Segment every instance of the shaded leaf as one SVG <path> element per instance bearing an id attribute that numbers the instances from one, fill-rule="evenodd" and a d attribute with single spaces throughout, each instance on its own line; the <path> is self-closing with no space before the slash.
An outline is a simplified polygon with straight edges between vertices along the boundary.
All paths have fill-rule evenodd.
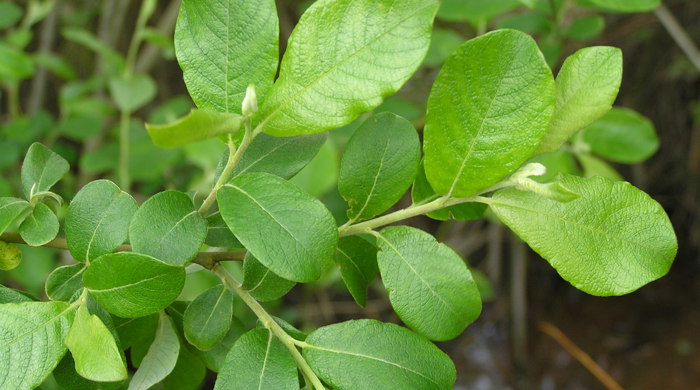
<path id="1" fill-rule="evenodd" d="M 354 299 L 360 306 L 365 307 L 367 296 L 367 289 L 379 271 L 377 264 L 377 248 L 370 242 L 358 236 L 348 236 L 340 239 L 336 250 L 335 261 L 339 268 L 343 279 L 347 287 Z"/>
<path id="2" fill-rule="evenodd" d="M 209 350 L 222 340 L 226 335 L 230 328 L 233 311 L 233 295 L 224 285 L 217 285 L 205 291 L 189 304 L 184 314 L 183 321 L 184 334 L 189 343 L 195 346 L 201 350 Z"/>
<path id="3" fill-rule="evenodd" d="M 243 268 L 243 280 L 242 287 L 258 301 L 268 301 L 277 299 L 288 293 L 297 283 L 284 279 L 275 274 L 258 261 L 254 256 L 248 254 L 245 258 Z"/>

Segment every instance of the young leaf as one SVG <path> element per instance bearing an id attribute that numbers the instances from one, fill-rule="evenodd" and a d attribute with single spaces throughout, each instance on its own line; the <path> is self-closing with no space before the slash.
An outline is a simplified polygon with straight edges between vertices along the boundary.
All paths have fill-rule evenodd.
<path id="1" fill-rule="evenodd" d="M 450 358 L 433 344 L 424 338 L 398 325 L 383 323 L 373 320 L 354 320 L 322 327 L 310 334 L 303 350 L 304 357 L 321 379 L 334 388 L 363 390 L 390 389 L 416 390 L 435 389 L 447 390 L 453 388 L 456 378 L 456 370 Z"/>
<path id="2" fill-rule="evenodd" d="M 214 390 L 237 390 L 260 389 L 293 390 L 299 388 L 297 368 L 293 358 L 283 344 L 268 329 L 254 329 L 240 337 L 229 352 L 218 376 Z"/>
<path id="3" fill-rule="evenodd" d="M 386 112 L 373 116 L 365 121 L 355 132 L 349 142 L 341 160 L 338 186 L 340 193 L 349 204 L 348 217 L 352 220 L 369 219 L 385 211 L 399 200 L 411 184 L 416 175 L 420 158 L 420 142 L 416 131 L 410 122 L 394 114 Z"/>
<path id="4" fill-rule="evenodd" d="M 183 316 L 183 322 L 184 334 L 189 343 L 201 350 L 209 350 L 222 340 L 229 330 L 233 313 L 233 295 L 224 285 L 217 285 L 205 291 L 189 304 Z"/>
<path id="5" fill-rule="evenodd" d="M 173 370 L 177 362 L 180 349 L 180 343 L 171 319 L 166 315 L 161 312 L 158 328 L 155 337 L 138 369 L 131 380 L 128 390 L 146 390 L 168 376 Z"/>
<path id="6" fill-rule="evenodd" d="M 243 269 L 244 276 L 242 286 L 252 296 L 257 300 L 262 301 L 268 301 L 277 299 L 285 295 L 294 287 L 296 283 L 282 278 L 275 274 L 258 261 L 254 256 L 248 254 L 245 258 Z"/>
<path id="7" fill-rule="evenodd" d="M 441 341 L 451 339 L 462 333 L 466 326 L 475 320 L 481 312 L 481 300 L 478 289 L 463 260 L 451 248 L 439 243 L 429 234 L 414 228 L 402 226 L 384 228 L 378 238 L 378 245 L 381 251 L 376 255 L 383 282 L 388 291 L 392 306 L 403 322 L 414 330 L 430 339 Z"/>
<path id="8" fill-rule="evenodd" d="M 97 302 L 111 313 L 121 317 L 132 318 L 144 316 L 158 311 L 166 307 L 177 298 L 183 288 L 185 279 L 185 268 L 170 265 L 149 256 L 128 252 L 121 252 L 102 256 L 91 262 L 88 268 L 83 275 L 83 283 Z"/>
<path id="9" fill-rule="evenodd" d="M 109 88 L 112 98 L 117 106 L 121 111 L 130 112 L 135 111 L 143 106 L 153 99 L 156 95 L 156 85 L 154 80 L 149 76 L 145 74 L 133 74 L 135 75 L 113 77 L 109 82 Z"/>
<path id="10" fill-rule="evenodd" d="M 207 231 L 206 222 L 197 211 L 188 195 L 177 191 L 164 191 L 153 196 L 142 205 L 134 215 L 129 227 L 129 236 L 133 251 L 149 255 L 173 265 L 183 265 L 196 256 L 206 237 Z"/>
<path id="11" fill-rule="evenodd" d="M 244 173 L 263 172 L 270 173 L 288 179 L 294 176 L 314 158 L 326 141 L 328 135 L 324 134 L 303 135 L 292 137 L 275 137 L 264 134 L 260 134 L 253 140 L 233 172 L 234 177 Z"/>
<path id="12" fill-rule="evenodd" d="M 396 92 L 410 77 L 420 65 L 429 47 L 431 25 L 440 3 L 436 0 L 406 0 L 398 3 L 391 0 L 370 0 L 348 1 L 321 0 L 316 2 L 304 13 L 289 40 L 278 78 L 269 97 L 261 108 L 258 118 L 266 133 L 278 136 L 318 133 L 348 124 L 360 114 L 378 106 L 384 98 Z"/>
<path id="13" fill-rule="evenodd" d="M 575 133 L 598 119 L 610 110 L 620 87 L 622 76 L 622 53 L 618 48 L 600 46 L 581 49 L 566 59 L 556 79 L 556 107 L 549 128 L 542 141 L 537 153 L 542 153 L 555 151 Z"/>
<path id="14" fill-rule="evenodd" d="M 337 241 L 337 228 L 334 220 L 330 213 L 321 202 L 300 191 L 297 187 L 278 177 L 263 173 L 249 173 L 237 177 L 218 191 L 218 204 L 223 218 L 231 230 L 255 258 L 276 274 L 286 279 L 299 282 L 306 282 L 320 278 L 322 272 L 331 261 Z M 255 221 L 257 229 L 250 229 L 250 221 Z"/>
<path id="15" fill-rule="evenodd" d="M 114 382 L 123 380 L 129 377 L 119 349 L 111 333 L 98 317 L 89 313 L 86 306 L 82 305 L 77 311 L 72 326 L 65 339 L 65 345 L 70 351 L 75 361 L 75 368 L 78 374 L 87 379 L 102 382 Z"/>
<path id="16" fill-rule="evenodd" d="M 533 39 L 524 33 L 514 30 L 498 30 L 469 41 L 460 47 L 446 62 L 436 80 L 430 94 L 424 134 L 425 173 L 433 189 L 440 195 L 468 196 L 488 188 L 513 172 L 533 154 L 546 130 L 554 108 L 554 81 L 549 68 Z"/>
<path id="17" fill-rule="evenodd" d="M 199 108 L 223 112 L 241 113 L 241 105 L 248 84 L 255 85 L 259 101 L 263 101 L 272 85 L 278 67 L 279 39 L 278 19 L 274 0 L 249 1 L 245 0 L 216 0 L 207 2 L 195 1 L 184 1 L 180 8 L 175 31 L 175 51 L 190 95 Z"/>
<path id="18" fill-rule="evenodd" d="M 666 274 L 674 258 L 677 248 L 676 238 L 669 219 L 660 205 L 646 194 L 626 182 L 616 182 L 600 177 L 586 179 L 574 176 L 563 175 L 560 183 L 582 196 L 570 202 L 561 203 L 531 193 L 513 189 L 507 189 L 496 192 L 489 204 L 498 217 L 556 269 L 559 274 L 577 288 L 592 295 L 605 296 L 626 294 Z"/>
<path id="19" fill-rule="evenodd" d="M 47 191 L 62 178 L 69 169 L 69 164 L 65 159 L 40 143 L 35 143 L 30 146 L 21 168 L 21 179 L 25 197 L 30 200 L 31 195 L 39 192 L 43 192 Z"/>
<path id="20" fill-rule="evenodd" d="M 0 234 L 4 233 L 11 224 L 30 207 L 29 203 L 22 199 L 10 197 L 0 198 Z"/>
<path id="21" fill-rule="evenodd" d="M 73 311 L 66 302 L 28 302 L 16 304 L 0 304 L 0 322 L 2 326 L 2 337 L 0 341 L 0 388 L 7 389 L 30 389 L 39 386 L 51 372 L 65 354 L 66 348 L 62 342 L 68 332 L 72 322 Z"/>
<path id="22" fill-rule="evenodd" d="M 32 212 L 22 223 L 19 228 L 20 235 L 27 244 L 33 246 L 42 246 L 55 238 L 59 231 L 60 227 L 58 219 L 52 210 L 44 203 L 37 203 Z"/>
<path id="23" fill-rule="evenodd" d="M 614 108 L 604 116 L 583 130 L 583 141 L 590 146 L 592 152 L 609 160 L 615 162 L 630 164 L 642 162 L 655 153 L 659 146 L 659 141 L 652 122 L 634 111 L 629 109 L 621 108 Z"/>
<path id="24" fill-rule="evenodd" d="M 237 133 L 241 127 L 244 119 L 241 115 L 233 113 L 225 113 L 210 111 L 193 109 L 185 116 L 171 123 L 159 125 L 146 123 L 145 126 L 148 133 L 155 145 L 164 148 L 170 148 L 177 147 L 226 134 Z"/>
<path id="25" fill-rule="evenodd" d="M 22 259 L 22 252 L 17 246 L 13 244 L 0 241 L 0 270 L 5 271 L 9 271 L 17 267 L 20 263 Z"/>
<path id="26" fill-rule="evenodd" d="M 46 281 L 45 287 L 46 295 L 51 299 L 57 301 L 64 301 L 68 302 L 75 294 L 79 290 L 83 288 L 82 279 L 82 274 L 86 269 L 85 264 L 79 263 L 78 264 L 68 265 L 56 268 L 49 275 Z"/>
<path id="27" fill-rule="evenodd" d="M 364 307 L 366 303 L 368 287 L 378 272 L 377 259 L 377 248 L 368 241 L 358 236 L 348 236 L 340 239 L 336 248 L 335 261 L 339 268 L 343 279 L 351 294 L 358 305 Z"/>
<path id="28" fill-rule="evenodd" d="M 72 256 L 78 261 L 85 262 L 92 260 L 102 255 L 110 253 L 125 241 L 128 235 L 129 222 L 137 209 L 136 201 L 128 194 L 124 192 L 115 184 L 107 180 L 98 180 L 87 184 L 81 189 L 70 204 L 66 218 L 65 229 L 67 244 Z"/>

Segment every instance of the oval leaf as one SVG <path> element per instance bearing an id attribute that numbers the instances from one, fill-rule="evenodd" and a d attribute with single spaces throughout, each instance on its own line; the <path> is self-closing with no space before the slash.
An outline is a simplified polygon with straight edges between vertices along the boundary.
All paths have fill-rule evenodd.
<path id="1" fill-rule="evenodd" d="M 103 256 L 93 261 L 83 275 L 83 283 L 97 302 L 111 313 L 121 317 L 132 318 L 144 316 L 158 311 L 166 307 L 178 297 L 184 285 L 185 277 L 185 268 L 170 265 L 149 256 L 127 252 L 121 252 Z"/>
<path id="2" fill-rule="evenodd" d="M 40 143 L 35 143 L 30 146 L 21 168 L 21 179 L 25 196 L 28 200 L 35 193 L 47 191 L 63 177 L 69 171 L 69 164 L 65 159 Z"/>
<path id="3" fill-rule="evenodd" d="M 554 108 L 554 81 L 549 68 L 533 39 L 524 33 L 513 30 L 498 30 L 469 41 L 463 45 L 447 60 L 433 86 L 429 99 L 424 133 L 425 173 L 433 189 L 439 194 L 461 197 L 472 195 L 491 186 L 513 172 L 533 154 L 546 130 Z"/>
<path id="4" fill-rule="evenodd" d="M 600 46 L 581 49 L 566 59 L 556 79 L 556 108 L 547 132 L 542 141 L 537 153 L 543 153 L 557 150 L 565 142 L 579 130 L 589 125 L 609 111 L 617 96 L 622 78 L 622 55 L 621 50 L 617 48 Z"/>
<path id="5" fill-rule="evenodd" d="M 563 203 L 544 198 L 533 193 L 512 189 L 501 190 L 495 193 L 489 204 L 498 217 L 556 269 L 559 274 L 577 288 L 592 295 L 605 296 L 626 294 L 666 274 L 671 266 L 677 250 L 676 237 L 670 222 L 662 207 L 646 194 L 626 182 L 616 182 L 600 177 L 586 179 L 565 174 L 561 179 L 562 185 L 581 195 L 578 199 Z"/>
<path id="6" fill-rule="evenodd" d="M 0 198 L 0 234 L 4 233 L 14 221 L 30 207 L 29 203 L 22 199 L 10 197 Z"/>
<path id="7" fill-rule="evenodd" d="M 266 329 L 255 329 L 241 336 L 231 349 L 227 356 L 216 381 L 215 390 L 238 390 L 261 389 L 292 390 L 299 389 L 299 384 L 296 364 L 289 352 L 281 342 Z"/>
<path id="8" fill-rule="evenodd" d="M 7 389 L 31 389 L 40 385 L 56 366 L 64 355 L 66 350 L 63 341 L 71 326 L 73 311 L 66 302 L 30 302 L 17 304 L 0 304 L 0 322 L 2 326 L 0 330 L 0 388 Z"/>
<path id="9" fill-rule="evenodd" d="M 233 294 L 222 285 L 217 285 L 207 290 L 198 296 L 194 301 L 190 303 L 185 312 L 183 318 L 183 322 L 184 334 L 189 343 L 195 346 L 201 350 L 209 350 L 222 340 L 230 329 L 233 312 Z"/>
<path id="10" fill-rule="evenodd" d="M 218 204 L 223 218 L 231 230 L 250 252 L 257 259 L 276 274 L 286 279 L 299 282 L 307 282 L 319 278 L 322 272 L 331 261 L 337 241 L 337 227 L 331 214 L 320 201 L 308 195 L 283 179 L 269 174 L 258 173 L 240 175 L 218 191 Z M 250 229 L 251 220 L 256 222 L 256 229 Z"/>
<path id="11" fill-rule="evenodd" d="M 73 324 L 65 339 L 65 345 L 70 351 L 75 361 L 76 372 L 86 379 L 101 382 L 111 382 L 120 381 L 128 378 L 127 370 L 121 356 L 121 352 L 111 333 L 98 317 L 89 313 L 87 307 L 83 305 L 77 310 Z"/>
<path id="12" fill-rule="evenodd" d="M 79 289 L 83 288 L 82 279 L 82 275 L 86 268 L 85 264 L 79 263 L 77 264 L 69 265 L 56 268 L 50 273 L 46 281 L 45 288 L 47 296 L 52 300 L 63 301 L 69 301 Z"/>
<path id="13" fill-rule="evenodd" d="M 341 160 L 338 186 L 340 193 L 349 204 L 348 217 L 352 220 L 369 219 L 385 211 L 397 202 L 410 186 L 416 175 L 420 158 L 420 143 L 417 132 L 409 121 L 394 114 L 387 112 L 375 115 L 364 122 L 355 132 L 349 142 Z"/>
<path id="14" fill-rule="evenodd" d="M 592 152 L 609 160 L 615 162 L 630 164 L 642 162 L 654 154 L 659 146 L 659 140 L 656 134 L 654 126 L 651 121 L 632 110 L 623 108 L 615 108 L 583 130 L 583 141 L 590 146 Z"/>
<path id="15" fill-rule="evenodd" d="M 339 268 L 344 281 L 354 299 L 360 306 L 364 307 L 366 303 L 368 287 L 378 272 L 377 259 L 377 248 L 367 240 L 357 236 L 348 236 L 340 239 L 336 250 L 335 261 Z"/>
<path id="16" fill-rule="evenodd" d="M 271 86 L 278 67 L 279 37 L 278 19 L 274 0 L 249 1 L 245 0 L 217 0 L 208 2 L 194 1 L 184 1 L 180 7 L 175 32 L 175 51 L 190 95 L 199 108 L 223 112 L 240 113 L 246 87 L 250 84 L 255 85 L 259 101 L 263 100 Z"/>
<path id="17" fill-rule="evenodd" d="M 27 244 L 33 246 L 41 246 L 56 238 L 60 228 L 59 222 L 57 217 L 51 209 L 45 204 L 41 203 L 37 203 L 32 212 L 22 223 L 19 228 L 20 235 Z"/>
<path id="18" fill-rule="evenodd" d="M 360 114 L 378 106 L 384 98 L 396 92 L 410 77 L 420 65 L 429 47 L 431 26 L 439 5 L 438 0 L 408 0 L 397 2 L 390 0 L 369 0 L 347 1 L 322 0 L 316 2 L 304 13 L 289 40 L 278 78 L 258 117 L 266 133 L 279 136 L 318 133 L 348 124 Z"/>
<path id="19" fill-rule="evenodd" d="M 172 372 L 176 365 L 180 349 L 180 343 L 172 321 L 167 315 L 161 313 L 158 327 L 154 339 L 140 365 L 130 382 L 128 390 L 146 390 L 164 379 Z"/>
<path id="20" fill-rule="evenodd" d="M 110 253 L 125 241 L 128 235 L 129 221 L 137 209 L 136 201 L 128 194 L 124 192 L 115 184 L 107 180 L 99 180 L 89 183 L 81 189 L 70 204 L 66 218 L 65 232 L 69 250 L 77 261 L 84 262 L 94 259 L 102 255 Z"/>
<path id="21" fill-rule="evenodd" d="M 383 229 L 378 237 L 378 245 L 381 251 L 376 255 L 383 282 L 388 291 L 392 307 L 406 325 L 430 339 L 441 341 L 451 339 L 461 334 L 465 327 L 477 318 L 481 310 L 481 300 L 478 289 L 463 260 L 451 248 L 437 242 L 431 235 L 415 228 L 400 226 Z"/>
<path id="22" fill-rule="evenodd" d="M 304 135 L 292 137 L 275 137 L 260 133 L 252 142 L 239 162 L 234 169 L 233 175 L 237 176 L 244 173 L 263 172 L 270 173 L 288 179 L 294 176 L 314 158 L 326 141 L 327 135 L 323 134 Z"/>
<path id="23" fill-rule="evenodd" d="M 308 363 L 323 381 L 338 389 L 368 390 L 385 389 L 423 390 L 428 389 L 445 390 L 452 389 L 456 378 L 456 370 L 450 358 L 428 340 L 398 325 L 382 323 L 374 320 L 354 320 L 322 327 L 313 332 L 306 340 L 307 345 L 303 348 L 303 354 Z"/>
<path id="24" fill-rule="evenodd" d="M 236 133 L 240 129 L 244 119 L 241 115 L 230 113 L 224 113 L 192 109 L 188 115 L 179 119 L 174 122 L 162 125 L 149 124 L 145 124 L 146 129 L 154 144 L 163 148 L 172 148 L 215 137 L 226 134 Z"/>
<path id="25" fill-rule="evenodd" d="M 268 301 L 277 299 L 285 295 L 294 287 L 296 283 L 282 278 L 275 274 L 262 264 L 253 256 L 248 254 L 245 259 L 243 269 L 244 276 L 242 286 L 252 296 L 259 301 Z"/>
<path id="26" fill-rule="evenodd" d="M 196 256 L 207 235 L 207 227 L 206 222 L 196 210 L 189 196 L 184 193 L 176 191 L 164 191 L 153 196 L 142 205 L 134 215 L 129 227 L 129 236 L 133 251 L 149 255 L 173 265 L 183 265 Z"/>
<path id="27" fill-rule="evenodd" d="M 153 99 L 156 95 L 156 85 L 154 80 L 149 76 L 145 74 L 134 74 L 111 78 L 109 82 L 109 88 L 112 98 L 120 110 L 127 112 L 132 112 L 140 108 Z"/>

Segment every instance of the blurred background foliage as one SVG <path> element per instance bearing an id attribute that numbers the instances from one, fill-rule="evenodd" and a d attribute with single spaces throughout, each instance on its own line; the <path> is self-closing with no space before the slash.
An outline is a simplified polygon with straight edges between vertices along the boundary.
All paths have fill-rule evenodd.
<path id="1" fill-rule="evenodd" d="M 443 61 L 464 41 L 496 28 L 516 28 L 534 36 L 555 74 L 564 58 L 584 46 L 609 45 L 622 48 L 625 59 L 623 85 L 614 110 L 576 135 L 563 149 L 536 158 L 548 167 L 550 178 L 558 172 L 628 180 L 663 203 L 679 235 L 680 251 L 670 275 L 631 295 L 617 298 L 598 298 L 585 295 L 562 281 L 555 272 L 491 219 L 468 221 L 416 218 L 409 223 L 432 232 L 466 258 L 479 282 L 486 305 L 481 318 L 456 340 L 440 345 L 457 362 L 459 389 L 557 388 L 590 389 L 602 386 L 564 350 L 537 329 L 542 321 L 554 323 L 628 389 L 688 389 L 700 386 L 700 313 L 696 310 L 700 291 L 697 275 L 700 268 L 700 58 L 691 41 L 700 42 L 700 3 L 696 0 L 669 0 L 651 13 L 657 1 L 547 0 L 443 0 L 424 65 L 404 88 L 374 111 L 392 111 L 410 120 L 420 131 L 423 127 L 427 95 Z M 143 123 L 168 123 L 185 114 L 194 106 L 187 94 L 171 41 L 180 0 L 139 1 L 135 0 L 0 0 L 0 197 L 20 194 L 19 167 L 29 144 L 38 140 L 66 158 L 73 168 L 55 191 L 68 200 L 84 185 L 95 178 L 129 179 L 131 191 L 139 202 L 166 188 L 195 192 L 209 191 L 225 145 L 215 138 L 176 149 L 161 149 L 151 143 Z M 351 318 L 374 318 L 396 322 L 380 283 L 373 286 L 365 309 L 354 304 L 335 269 L 317 282 L 298 286 L 285 298 L 265 304 L 272 311 L 303 330 Z M 340 224 L 346 221 L 346 206 L 336 187 L 339 159 L 348 140 L 365 117 L 332 132 L 315 159 L 291 181 L 325 202 Z M 43 297 L 45 277 L 58 265 L 72 263 L 67 252 L 21 246 L 25 260 L 15 270 L 0 273 L 0 283 Z M 301 14 L 313 1 L 278 0 L 282 49 Z M 182 300 L 191 300 L 215 282 L 215 277 L 205 271 L 189 275 Z M 256 319 L 239 303 L 236 315 L 251 327 Z M 57 388 L 52 378 L 42 388 Z M 65 206 L 56 206 L 59 216 L 65 215 Z M 396 208 L 410 205 L 409 195 Z"/>

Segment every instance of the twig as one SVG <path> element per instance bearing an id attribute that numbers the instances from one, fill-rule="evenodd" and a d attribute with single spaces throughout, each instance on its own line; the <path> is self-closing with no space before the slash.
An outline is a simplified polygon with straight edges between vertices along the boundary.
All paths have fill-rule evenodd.
<path id="1" fill-rule="evenodd" d="M 662 4 L 657 7 L 653 12 L 691 62 L 700 72 L 700 52 L 692 40 L 688 35 L 683 27 L 679 24 L 677 20 L 667 7 Z"/>
<path id="2" fill-rule="evenodd" d="M 622 386 L 619 384 L 604 370 L 585 352 L 582 350 L 572 341 L 558 328 L 552 324 L 547 322 L 541 322 L 538 327 L 544 333 L 552 338 L 573 357 L 577 360 L 592 374 L 609 390 L 624 390 Z"/>

